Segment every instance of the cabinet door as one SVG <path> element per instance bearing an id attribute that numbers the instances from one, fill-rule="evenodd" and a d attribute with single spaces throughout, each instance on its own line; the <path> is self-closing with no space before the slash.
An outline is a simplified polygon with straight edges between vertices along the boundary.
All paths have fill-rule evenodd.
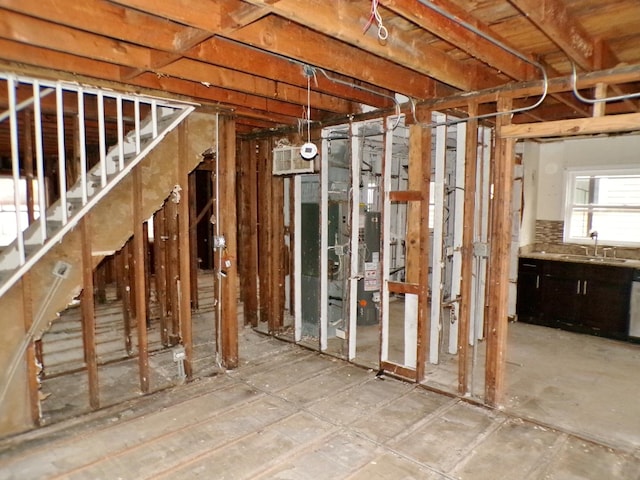
<path id="1" fill-rule="evenodd" d="M 541 305 L 540 285 L 541 275 L 541 261 L 535 259 L 521 258 L 519 262 L 516 307 L 516 312 L 518 316 L 518 320 L 529 323 L 540 323 L 541 311 L 540 309 Z"/>
<path id="2" fill-rule="evenodd" d="M 577 327 L 581 326 L 580 307 L 580 299 L 582 283 L 582 264 L 549 261 L 544 263 L 542 282 L 542 313 L 546 324 L 552 326 L 559 326 L 567 328 Z"/>
<path id="3" fill-rule="evenodd" d="M 628 320 L 632 269 L 598 265 L 587 265 L 584 270 L 583 294 L 581 302 L 581 309 L 582 322 L 593 334 L 617 338 L 625 337 L 628 329 Z"/>

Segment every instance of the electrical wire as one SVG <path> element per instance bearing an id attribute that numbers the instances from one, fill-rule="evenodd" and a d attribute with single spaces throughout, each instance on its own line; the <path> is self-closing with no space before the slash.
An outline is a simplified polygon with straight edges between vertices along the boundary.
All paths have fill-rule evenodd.
<path id="1" fill-rule="evenodd" d="M 369 19 L 363 30 L 363 34 L 367 31 L 372 24 L 375 19 L 378 29 L 377 33 L 379 41 L 386 41 L 389 35 L 388 29 L 383 25 L 383 21 L 378 9 L 379 4 L 379 0 L 372 0 L 371 14 Z"/>
<path id="2" fill-rule="evenodd" d="M 318 71 L 324 75 L 331 82 L 351 87 L 352 88 L 361 90 L 381 97 L 390 99 L 394 102 L 395 106 L 396 114 L 396 121 L 391 129 L 394 130 L 398 127 L 401 119 L 401 106 L 399 102 L 395 96 L 388 95 L 356 84 L 352 82 L 348 82 L 337 78 L 330 77 L 325 70 L 319 67 L 310 67 L 314 69 L 314 71 Z"/>
<path id="3" fill-rule="evenodd" d="M 500 41 L 483 32 L 473 25 L 466 22 L 440 7 L 427 0 L 418 0 L 422 5 L 435 11 L 446 18 L 474 33 L 527 63 L 534 66 L 541 71 L 543 78 L 543 93 L 535 103 L 531 105 L 514 109 L 508 111 L 491 113 L 441 122 L 421 123 L 422 126 L 428 127 L 447 126 L 474 120 L 492 118 L 503 115 L 511 115 L 516 113 L 520 113 L 535 109 L 543 103 L 547 96 L 549 80 L 546 68 L 540 63 L 531 59 Z"/>
<path id="4" fill-rule="evenodd" d="M 574 95 L 581 101 L 588 104 L 595 104 L 601 102 L 608 102 L 621 101 L 629 99 L 640 98 L 640 92 L 629 94 L 622 95 L 611 97 L 607 97 L 600 99 L 593 99 L 587 98 L 580 94 L 577 88 L 577 74 L 576 67 L 575 63 L 571 62 L 572 68 L 572 87 Z"/>

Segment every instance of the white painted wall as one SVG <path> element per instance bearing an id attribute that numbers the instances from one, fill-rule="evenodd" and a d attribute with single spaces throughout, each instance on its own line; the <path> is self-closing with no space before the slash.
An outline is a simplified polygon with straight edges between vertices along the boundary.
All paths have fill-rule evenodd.
<path id="1" fill-rule="evenodd" d="M 520 230 L 520 239 L 519 241 L 521 246 L 534 243 L 535 239 L 535 223 L 537 212 L 537 204 L 538 190 L 537 185 L 539 164 L 540 144 L 536 142 L 524 142 L 523 147 L 523 194 L 522 217 L 522 222 Z"/>
<path id="2" fill-rule="evenodd" d="M 527 141 L 523 147 L 523 163 L 525 168 L 524 187 L 524 210 L 520 241 L 521 246 L 533 243 L 535 235 L 535 219 L 563 221 L 564 209 L 564 195 L 565 169 L 573 167 L 619 167 L 640 166 L 640 134 L 612 137 L 599 137 L 561 140 L 556 142 L 538 143 Z M 535 211 L 531 206 L 535 205 Z"/>

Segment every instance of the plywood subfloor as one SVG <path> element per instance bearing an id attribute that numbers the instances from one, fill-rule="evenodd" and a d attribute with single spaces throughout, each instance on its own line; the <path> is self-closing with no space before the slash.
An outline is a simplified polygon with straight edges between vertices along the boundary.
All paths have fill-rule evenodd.
<path id="1" fill-rule="evenodd" d="M 179 388 L 169 389 L 0 442 L 0 476 L 5 479 L 95 478 L 320 479 L 519 479 L 640 478 L 640 457 L 606 447 L 493 410 L 488 409 L 387 377 L 380 379 L 372 371 L 243 329 L 241 333 L 241 350 L 246 360 L 239 369 L 208 377 Z"/>

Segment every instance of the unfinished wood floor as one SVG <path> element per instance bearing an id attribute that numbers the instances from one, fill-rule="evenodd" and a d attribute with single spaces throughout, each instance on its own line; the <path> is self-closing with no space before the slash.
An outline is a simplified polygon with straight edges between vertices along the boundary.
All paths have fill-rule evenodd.
<path id="1" fill-rule="evenodd" d="M 243 360 L 241 368 L 62 422 L 0 442 L 0 477 L 4 479 L 144 479 L 148 478 L 269 479 L 510 479 L 640 479 L 640 458 L 560 432 L 387 377 L 378 379 L 373 372 L 257 333 L 248 328 L 240 331 Z"/>

